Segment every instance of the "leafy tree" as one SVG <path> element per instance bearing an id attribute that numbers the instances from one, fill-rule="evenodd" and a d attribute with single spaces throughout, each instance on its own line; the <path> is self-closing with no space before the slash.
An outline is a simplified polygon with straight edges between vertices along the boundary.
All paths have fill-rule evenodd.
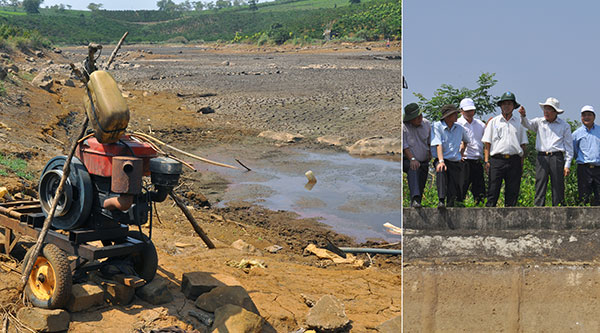
<path id="1" fill-rule="evenodd" d="M 243 0 L 233 0 L 233 6 L 236 6 L 237 7 L 245 5 L 245 1 Z"/>
<path id="2" fill-rule="evenodd" d="M 25 10 L 28 14 L 34 14 L 39 13 L 39 9 L 40 5 L 43 1 L 44 0 L 23 0 L 23 6 Z"/>
<path id="3" fill-rule="evenodd" d="M 419 99 L 419 103 L 424 113 L 428 119 L 432 121 L 437 120 L 441 117 L 440 110 L 443 105 L 448 104 L 453 104 L 458 107 L 460 101 L 464 98 L 472 98 L 476 106 L 476 114 L 480 116 L 495 112 L 496 103 L 500 97 L 490 95 L 489 91 L 498 81 L 494 79 L 495 73 L 482 73 L 477 80 L 478 88 L 470 89 L 464 87 L 460 89 L 454 87 L 448 84 L 442 84 L 440 88 L 435 91 L 434 96 L 430 99 L 425 98 L 422 93 L 413 93 Z"/>
<path id="4" fill-rule="evenodd" d="M 360 4 L 361 0 L 349 0 L 349 3 L 352 4 Z"/>
<path id="5" fill-rule="evenodd" d="M 193 6 L 196 11 L 202 11 L 204 8 L 204 3 L 202 1 L 198 1 L 196 2 L 192 2 Z"/>
<path id="6" fill-rule="evenodd" d="M 10 5 L 13 9 L 13 11 L 17 11 L 15 10 L 19 7 L 20 3 L 19 0 L 9 0 Z"/>
<path id="7" fill-rule="evenodd" d="M 70 11 L 72 7 L 72 5 L 67 4 L 66 6 Z"/>
<path id="8" fill-rule="evenodd" d="M 205 7 L 209 10 L 213 9 L 215 8 L 215 4 L 211 1 L 205 3 Z"/>
<path id="9" fill-rule="evenodd" d="M 90 11 L 95 12 L 100 10 L 103 6 L 103 4 L 99 3 L 89 3 L 87 7 Z"/>
<path id="10" fill-rule="evenodd" d="M 215 5 L 217 9 L 221 9 L 230 7 L 232 6 L 231 1 L 227 0 L 216 0 Z"/>
<path id="11" fill-rule="evenodd" d="M 160 11 L 174 11 L 177 7 L 177 5 L 171 0 L 160 0 L 156 3 L 159 10 Z"/>
<path id="12" fill-rule="evenodd" d="M 248 1 L 249 9 L 253 11 L 254 11 L 258 10 L 257 1 L 255 0 L 250 0 Z"/>
<path id="13" fill-rule="evenodd" d="M 189 0 L 187 0 L 177 5 L 176 4 L 175 10 L 180 11 L 191 11 L 193 7 Z"/>

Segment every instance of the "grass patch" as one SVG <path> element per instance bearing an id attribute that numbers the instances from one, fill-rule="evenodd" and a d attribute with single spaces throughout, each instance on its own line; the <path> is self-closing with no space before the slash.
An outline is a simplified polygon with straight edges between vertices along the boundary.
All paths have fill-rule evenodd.
<path id="1" fill-rule="evenodd" d="M 3 172 L 5 173 L 4 176 L 8 175 L 7 170 L 15 174 L 19 177 L 29 180 L 33 180 L 33 175 L 27 171 L 27 163 L 24 159 L 13 157 L 8 156 L 0 153 L 0 165 L 4 167 Z"/>

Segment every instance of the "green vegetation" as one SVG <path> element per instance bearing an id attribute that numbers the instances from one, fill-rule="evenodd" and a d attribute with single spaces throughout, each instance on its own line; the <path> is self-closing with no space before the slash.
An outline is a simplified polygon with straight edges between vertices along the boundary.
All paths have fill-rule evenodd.
<path id="1" fill-rule="evenodd" d="M 227 2 L 234 4 L 220 9 L 203 7 L 204 10 L 195 10 L 184 2 L 185 8 L 169 9 L 172 1 L 164 0 L 162 4 L 165 9 L 153 11 L 113 11 L 101 10 L 98 5 L 92 2 L 94 11 L 79 11 L 56 8 L 40 9 L 40 14 L 26 15 L 21 11 L 11 11 L 12 7 L 4 7 L 5 11 L 0 12 L 0 24 L 15 26 L 23 29 L 43 31 L 51 42 L 59 44 L 86 44 L 90 42 L 108 43 L 118 41 L 125 31 L 129 31 L 128 43 L 153 42 L 165 42 L 177 38 L 188 41 L 215 41 L 219 40 L 255 43 L 273 43 L 278 44 L 291 40 L 306 42 L 317 39 L 321 40 L 326 29 L 333 28 L 335 38 L 354 38 L 358 40 L 395 39 L 400 38 L 401 4 L 398 0 L 377 0 L 363 1 L 359 4 L 351 5 L 348 0 L 279 0 L 257 4 L 253 11 L 250 4 L 241 5 L 242 2 Z"/>
<path id="2" fill-rule="evenodd" d="M 50 42 L 45 38 L 36 30 L 31 30 L 25 29 L 4 23 L 0 23 L 0 48 L 9 51 L 17 48 L 22 50 L 27 49 L 37 49 L 50 46 Z M 2 18 L 0 18 L 0 22 L 1 22 Z"/>
<path id="3" fill-rule="evenodd" d="M 453 104 L 458 106 L 461 99 L 468 97 L 473 99 L 477 107 L 477 113 L 485 123 L 488 117 L 482 117 L 494 113 L 498 96 L 489 95 L 489 90 L 498 82 L 493 78 L 495 74 L 483 73 L 478 80 L 479 87 L 474 89 L 463 88 L 459 89 L 443 83 L 431 99 L 427 99 L 421 94 L 415 94 L 419 99 L 419 105 L 424 109 L 425 117 L 432 122 L 439 120 L 441 106 L 445 104 Z M 528 131 L 527 155 L 524 161 L 518 202 L 518 206 L 530 207 L 534 206 L 535 190 L 535 169 L 537 153 L 535 149 L 536 135 L 533 131 Z M 571 206 L 579 205 L 578 197 L 576 161 L 572 161 L 569 176 L 565 178 L 565 206 Z M 435 183 L 435 170 L 430 162 L 430 173 L 422 200 L 423 207 L 436 207 L 438 202 L 437 190 Z M 458 205 L 468 207 L 475 207 L 475 202 L 470 190 L 464 202 Z M 546 205 L 552 205 L 550 181 L 546 193 Z M 409 190 L 405 173 L 403 173 L 403 193 L 408 194 Z M 410 207 L 410 195 L 405 195 L 403 199 L 403 207 Z M 499 207 L 504 206 L 504 184 L 498 202 Z M 569 121 L 572 131 L 582 125 L 577 121 Z M 515 110 L 512 117 L 521 117 Z M 488 183 L 487 175 L 485 175 L 486 191 Z"/>
<path id="4" fill-rule="evenodd" d="M 6 176 L 10 174 L 14 174 L 21 178 L 29 180 L 34 179 L 33 174 L 27 172 L 27 162 L 21 158 L 13 157 L 8 156 L 0 152 L 0 174 Z"/>

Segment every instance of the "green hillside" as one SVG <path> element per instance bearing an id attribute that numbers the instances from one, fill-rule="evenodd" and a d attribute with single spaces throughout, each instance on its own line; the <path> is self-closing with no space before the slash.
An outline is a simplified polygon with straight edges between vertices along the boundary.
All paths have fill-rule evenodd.
<path id="1" fill-rule="evenodd" d="M 373 40 L 382 39 L 399 39 L 401 34 L 401 2 L 397 0 L 364 0 L 359 4 L 350 4 L 348 0 L 279 0 L 258 4 L 258 10 L 251 10 L 248 5 L 198 11 L 113 11 L 101 10 L 93 12 L 86 11 L 41 9 L 39 14 L 25 14 L 21 11 L 12 11 L 6 8 L 0 12 L 0 23 L 28 30 L 38 30 L 54 44 L 86 44 L 90 42 L 110 43 L 118 41 L 125 31 L 129 31 L 128 43 L 178 41 L 223 41 L 271 42 L 279 44 L 291 39 L 304 40 L 322 39 L 324 29 L 331 29 L 335 38 L 353 38 Z"/>

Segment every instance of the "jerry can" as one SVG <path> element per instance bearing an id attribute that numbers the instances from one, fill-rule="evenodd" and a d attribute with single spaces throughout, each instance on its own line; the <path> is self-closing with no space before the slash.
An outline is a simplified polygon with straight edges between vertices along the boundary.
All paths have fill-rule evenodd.
<path id="1" fill-rule="evenodd" d="M 97 70 L 92 73 L 87 84 L 93 103 L 93 107 L 87 93 L 84 96 L 84 105 L 89 121 L 95 133 L 94 135 L 99 142 L 104 144 L 117 142 L 124 133 L 127 127 L 130 116 L 127 103 L 112 75 L 105 71 Z"/>

